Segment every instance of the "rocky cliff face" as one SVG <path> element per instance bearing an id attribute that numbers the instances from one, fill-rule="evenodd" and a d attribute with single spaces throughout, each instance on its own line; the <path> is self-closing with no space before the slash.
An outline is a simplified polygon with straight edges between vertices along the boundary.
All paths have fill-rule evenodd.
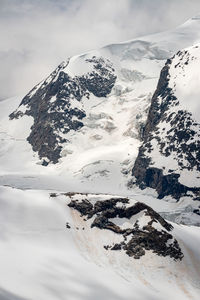
<path id="1" fill-rule="evenodd" d="M 116 78 L 112 65 L 109 61 L 102 58 L 103 57 L 94 57 L 85 60 L 85 64 L 90 66 L 90 72 L 85 72 L 85 74 L 78 76 L 70 76 L 65 70 L 69 62 L 63 63 L 45 80 L 38 85 L 25 96 L 17 110 L 10 115 L 10 120 L 23 117 L 25 115 L 32 116 L 34 120 L 33 126 L 31 128 L 31 132 L 27 139 L 32 146 L 33 150 L 38 152 L 40 158 L 43 158 L 43 164 L 46 165 L 50 162 L 57 163 L 62 149 L 62 144 L 68 141 L 63 135 L 71 131 L 75 131 L 84 126 L 83 119 L 86 115 L 86 112 L 81 102 L 83 98 L 90 101 L 90 95 L 92 94 L 97 97 L 106 97 L 111 91 L 114 85 Z"/>
<path id="2" fill-rule="evenodd" d="M 189 192 L 193 193 L 194 199 L 199 199 L 200 185 L 200 124 L 196 112 L 199 108 L 196 97 L 190 87 L 192 80 L 196 80 L 196 89 L 199 89 L 198 83 L 199 79 L 195 66 L 199 64 L 199 47 L 196 46 L 188 50 L 179 51 L 172 59 L 168 59 L 164 67 L 161 72 L 157 88 L 153 96 L 145 128 L 142 137 L 143 141 L 133 168 L 132 174 L 136 179 L 136 183 L 141 187 L 150 187 L 156 189 L 160 199 L 167 195 L 171 195 L 177 199 Z"/>

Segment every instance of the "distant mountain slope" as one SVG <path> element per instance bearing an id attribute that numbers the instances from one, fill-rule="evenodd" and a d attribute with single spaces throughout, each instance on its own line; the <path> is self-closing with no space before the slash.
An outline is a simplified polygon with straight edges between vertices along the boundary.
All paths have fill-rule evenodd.
<path id="1" fill-rule="evenodd" d="M 111 91 L 115 83 L 116 77 L 114 73 L 114 69 L 107 59 L 106 61 L 102 58 L 96 58 L 94 55 L 91 59 L 87 59 L 84 61 L 86 70 L 89 64 L 91 71 L 80 76 L 76 76 L 72 77 L 65 72 L 68 63 L 63 63 L 43 82 L 34 88 L 22 101 L 18 110 L 10 115 L 10 119 L 18 118 L 24 115 L 32 116 L 34 119 L 34 123 L 31 129 L 31 133 L 27 140 L 31 143 L 33 150 L 38 152 L 40 158 L 44 157 L 56 164 L 61 156 L 62 144 L 68 141 L 66 137 L 62 137 L 65 135 L 71 130 L 76 131 L 85 125 L 82 120 L 87 115 L 84 107 L 81 102 L 84 96 L 86 101 L 90 102 L 90 94 L 91 94 L 97 97 L 106 97 Z"/>
<path id="2" fill-rule="evenodd" d="M 141 147 L 133 169 L 133 174 L 140 185 L 151 187 L 156 189 L 160 197 L 171 195 L 177 198 L 186 194 L 194 194 L 194 198 L 200 200 L 200 97 L 200 75 L 199 71 L 200 65 L 200 46 L 199 44 L 184 50 L 180 51 L 168 61 L 162 70 L 156 91 L 153 96 L 152 101 L 143 135 L 143 143 Z"/>

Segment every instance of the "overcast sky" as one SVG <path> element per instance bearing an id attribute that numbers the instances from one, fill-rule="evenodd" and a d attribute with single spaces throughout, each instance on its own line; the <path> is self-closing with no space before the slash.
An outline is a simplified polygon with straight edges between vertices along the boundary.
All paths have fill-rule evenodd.
<path id="1" fill-rule="evenodd" d="M 0 85 L 0 99 L 12 96 L 18 94 L 24 94 L 36 84 L 49 74 L 58 64 L 69 56 L 80 53 L 111 43 L 127 40 L 139 36 L 172 28 L 180 24 L 189 18 L 200 13 L 200 0 L 0 0 Z"/>

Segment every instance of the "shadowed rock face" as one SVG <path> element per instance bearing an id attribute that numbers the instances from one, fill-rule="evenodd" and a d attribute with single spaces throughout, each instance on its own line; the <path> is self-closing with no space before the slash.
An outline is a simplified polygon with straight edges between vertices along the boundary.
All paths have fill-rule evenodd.
<path id="1" fill-rule="evenodd" d="M 139 152 L 132 171 L 132 175 L 136 178 L 136 184 L 143 188 L 150 187 L 156 189 L 159 198 L 162 198 L 168 195 L 172 195 L 174 198 L 178 199 L 189 191 L 194 193 L 197 200 L 200 190 L 200 189 L 189 187 L 179 183 L 178 179 L 181 175 L 172 170 L 167 174 L 162 171 L 166 168 L 160 169 L 154 166 L 151 155 L 154 145 L 156 144 L 160 154 L 158 155 L 171 159 L 172 154 L 174 155 L 180 171 L 188 170 L 190 171 L 194 169 L 200 172 L 200 124 L 197 124 L 193 119 L 191 113 L 181 109 L 179 109 L 179 101 L 175 96 L 172 89 L 169 87 L 170 73 L 170 69 L 174 56 L 172 59 L 168 59 L 164 67 L 161 72 L 157 88 L 152 98 L 151 104 L 145 128 L 143 133 L 142 140 L 143 142 L 139 150 Z M 180 52 L 176 53 L 181 61 L 187 53 L 187 51 Z M 167 129 L 160 126 L 164 123 L 168 125 Z"/>
<path id="2" fill-rule="evenodd" d="M 150 250 L 160 256 L 168 256 L 176 260 L 180 260 L 184 257 L 176 239 L 169 232 L 173 230 L 173 226 L 167 222 L 156 212 L 150 207 L 143 203 L 138 202 L 131 206 L 126 207 L 130 200 L 126 198 L 110 198 L 112 199 L 97 201 L 94 205 L 87 199 L 79 201 L 80 200 L 71 200 L 68 206 L 80 212 L 82 217 L 84 216 L 85 223 L 92 218 L 91 228 L 96 227 L 102 230 L 110 230 L 122 236 L 122 242 L 111 245 L 104 245 L 105 250 L 118 250 L 125 251 L 126 254 L 133 258 L 138 259 L 146 253 L 144 252 Z M 129 221 L 131 227 L 125 228 L 116 223 L 115 218 L 131 220 L 135 215 L 136 219 L 133 222 Z M 140 225 L 140 221 L 144 216 L 144 219 Z"/>
<path id="3" fill-rule="evenodd" d="M 90 59 L 86 59 L 85 62 L 92 65 L 92 71 L 81 76 L 70 77 L 64 70 L 68 63 L 63 63 L 44 81 L 35 87 L 28 95 L 24 97 L 18 109 L 10 115 L 10 120 L 15 119 L 25 116 L 23 115 L 33 116 L 34 122 L 31 128 L 31 132 L 27 140 L 31 144 L 34 151 L 38 152 L 40 158 L 44 158 L 43 164 L 46 165 L 50 162 L 57 163 L 60 157 L 62 148 L 62 144 L 67 142 L 66 134 L 72 130 L 76 131 L 85 125 L 84 124 L 83 120 L 86 116 L 86 112 L 83 105 L 81 105 L 81 100 L 84 98 L 91 102 L 90 95 L 92 94 L 97 97 L 106 97 L 111 91 L 115 83 L 116 79 L 113 68 L 110 62 L 100 57 L 93 57 Z"/>

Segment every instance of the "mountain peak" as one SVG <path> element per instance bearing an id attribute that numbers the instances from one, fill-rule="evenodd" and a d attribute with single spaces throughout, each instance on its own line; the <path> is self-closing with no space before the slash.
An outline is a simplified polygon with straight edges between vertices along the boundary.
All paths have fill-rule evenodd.
<path id="1" fill-rule="evenodd" d="M 2 128 L 9 127 L 8 137 L 14 137 L 10 142 L 14 150 L 23 161 L 26 148 L 26 163 L 15 162 L 16 166 L 23 168 L 23 172 L 29 172 L 30 166 L 33 173 L 38 172 L 44 173 L 55 172 L 71 181 L 75 180 L 81 189 L 85 190 L 84 184 L 89 190 L 109 193 L 130 194 L 137 186 L 129 188 L 135 179 L 132 175 L 137 176 L 136 181 L 142 187 L 151 187 L 158 192 L 153 196 L 164 197 L 187 198 L 183 206 L 183 211 L 187 210 L 187 201 L 198 198 L 199 178 L 198 161 L 198 118 L 198 83 L 198 44 L 200 40 L 199 22 L 195 22 L 199 24 L 180 27 L 174 30 L 117 44 L 108 45 L 100 49 L 72 57 L 59 65 L 57 69 L 28 93 L 14 112 L 10 111 L 10 120 L 3 121 Z M 147 143 L 145 155 L 149 158 L 148 162 L 140 164 L 136 168 L 139 147 Z M 186 222 L 193 223 L 198 222 L 198 215 L 192 212 L 192 217 L 188 217 Z M 156 87 L 160 75 L 160 71 L 163 67 L 160 86 L 160 91 Z M 162 128 L 157 132 L 156 130 L 158 123 L 163 117 Z M 192 202 L 192 209 L 198 212 L 198 204 Z M 143 175 L 151 168 L 148 178 L 138 178 Z M 22 144 L 21 128 L 27 128 L 23 132 L 24 141 Z M 10 159 L 12 155 L 9 151 L 4 155 Z M 190 90 L 190 101 L 186 100 Z M 150 132 L 154 127 L 152 140 Z M 132 171 L 138 169 L 138 175 Z M 190 49 L 193 42 L 196 46 Z M 186 182 L 189 175 L 191 180 Z M 176 56 L 171 54 L 175 50 Z M 155 101 L 155 108 L 151 108 Z M 144 143 L 144 135 L 147 139 Z M 151 113 L 149 118 L 149 108 Z"/>

